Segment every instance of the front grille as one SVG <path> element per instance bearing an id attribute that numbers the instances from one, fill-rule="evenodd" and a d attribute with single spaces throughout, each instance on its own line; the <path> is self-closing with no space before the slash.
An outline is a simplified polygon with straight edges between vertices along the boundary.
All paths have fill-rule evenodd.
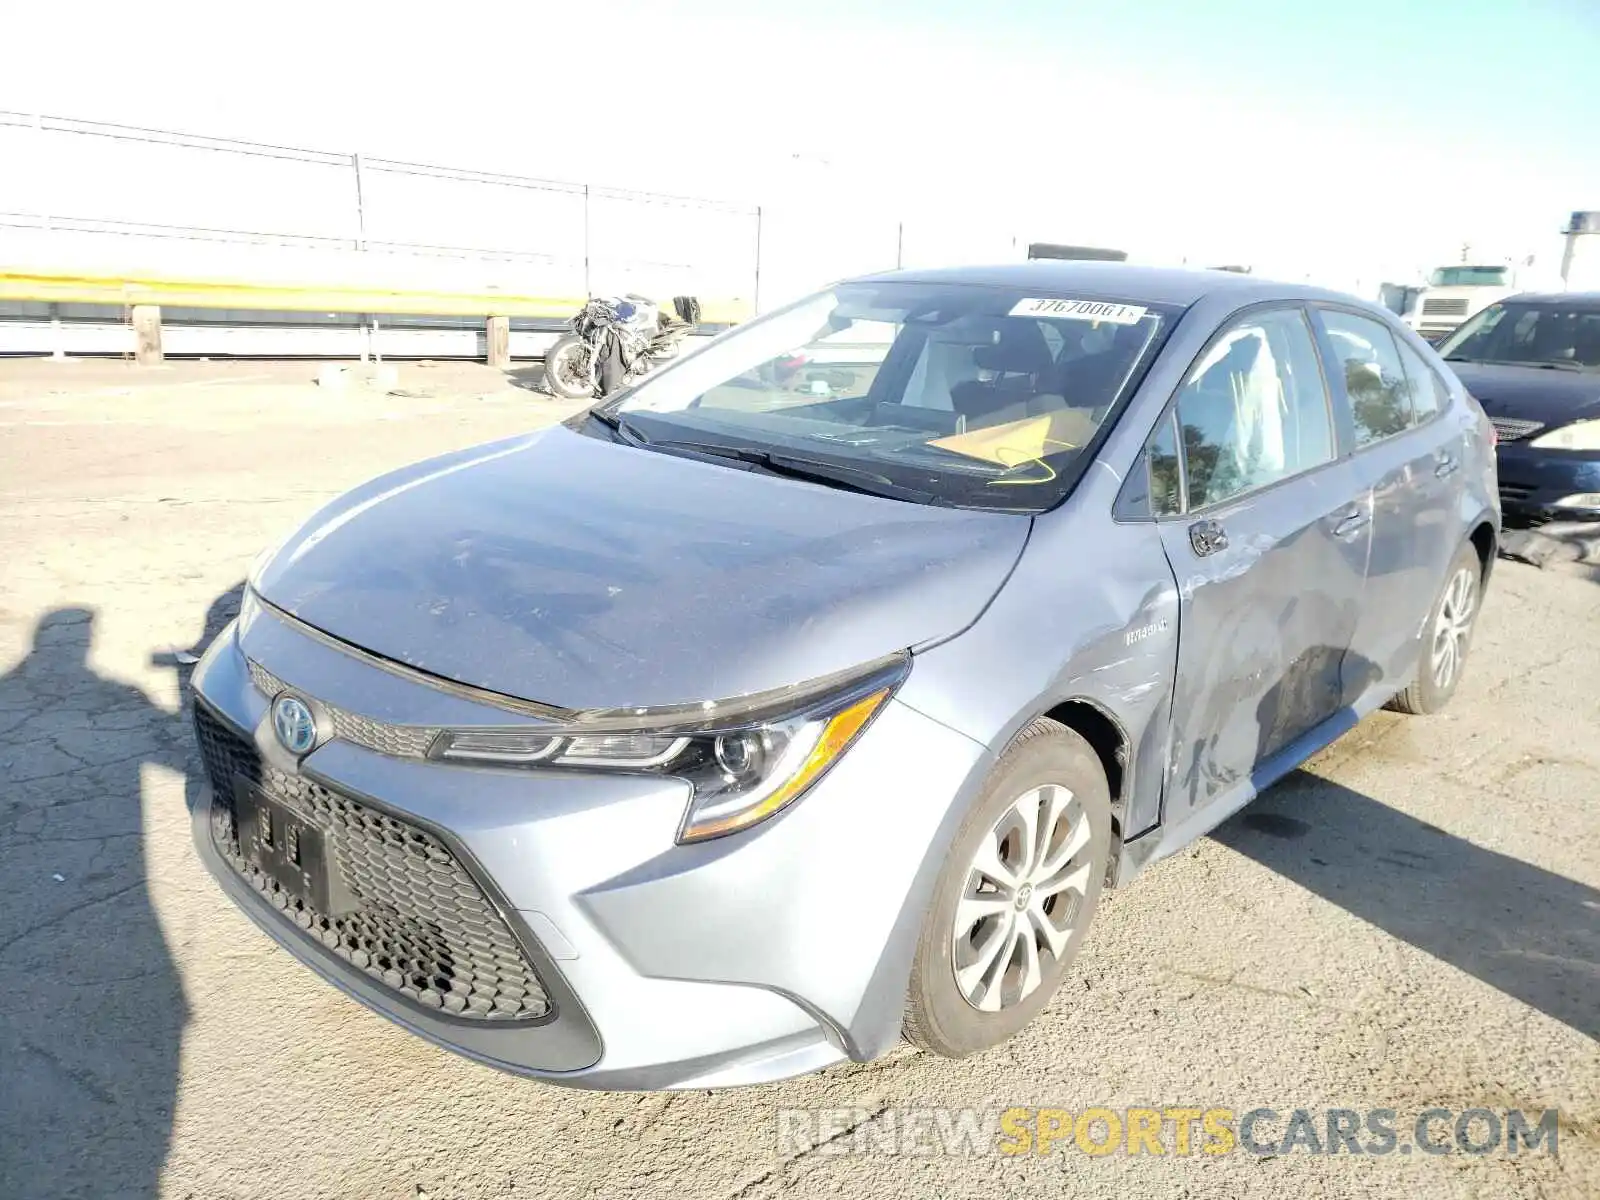
<path id="1" fill-rule="evenodd" d="M 428 832 L 298 776 L 287 775 L 264 761 L 254 747 L 199 704 L 194 707 L 197 739 L 213 791 L 211 834 L 222 857 L 304 935 L 420 1008 L 470 1019 L 518 1021 L 543 1017 L 550 1007 L 546 993 L 508 926 L 474 880 L 444 844 Z M 353 912 L 331 917 L 290 896 L 242 855 L 234 812 L 234 779 L 240 775 L 322 834 L 326 856 L 357 903 Z"/>
<path id="2" fill-rule="evenodd" d="M 440 732 L 438 728 L 389 724 L 318 701 L 318 707 L 330 717 L 334 736 L 390 756 L 425 758 L 430 745 Z M 253 660 L 247 660 L 250 677 L 254 686 L 270 699 L 287 690 L 293 690 L 291 686 Z"/>
<path id="3" fill-rule="evenodd" d="M 1506 418 L 1490 418 L 1501 442 L 1511 442 L 1525 439 L 1545 428 L 1544 423 L 1536 421 Z"/>
<path id="4" fill-rule="evenodd" d="M 1466 316 L 1469 301 L 1465 299 L 1438 298 L 1440 299 L 1424 299 L 1422 306 L 1422 316 Z"/>

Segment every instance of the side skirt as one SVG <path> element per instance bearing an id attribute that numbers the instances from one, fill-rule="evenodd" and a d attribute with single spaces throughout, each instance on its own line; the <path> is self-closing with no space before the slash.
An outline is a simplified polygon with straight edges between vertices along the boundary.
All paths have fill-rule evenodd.
<path id="1" fill-rule="evenodd" d="M 1169 826 L 1158 826 L 1123 844 L 1116 877 L 1118 886 L 1124 886 L 1146 867 L 1185 848 L 1246 806 L 1266 789 L 1355 727 L 1362 719 L 1385 704 L 1397 692 L 1391 684 L 1368 689 L 1357 701 L 1341 708 L 1258 764 L 1249 777 L 1179 822 Z"/>

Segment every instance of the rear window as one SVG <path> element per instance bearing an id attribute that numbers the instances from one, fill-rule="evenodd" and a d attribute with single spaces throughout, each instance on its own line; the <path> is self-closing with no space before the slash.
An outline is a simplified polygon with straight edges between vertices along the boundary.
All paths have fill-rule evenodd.
<path id="1" fill-rule="evenodd" d="M 1437 373 L 1426 363 L 1422 357 L 1401 339 L 1396 338 L 1396 343 L 1400 354 L 1405 375 L 1409 385 L 1413 423 L 1420 424 L 1428 420 L 1446 406 L 1447 394 L 1445 385 Z"/>
<path id="2" fill-rule="evenodd" d="M 1396 341 L 1386 326 L 1375 320 L 1339 310 L 1321 310 L 1320 316 L 1335 356 L 1334 370 L 1342 377 L 1353 416 L 1357 445 L 1364 445 L 1400 433 L 1412 425 L 1409 382 L 1403 369 Z"/>

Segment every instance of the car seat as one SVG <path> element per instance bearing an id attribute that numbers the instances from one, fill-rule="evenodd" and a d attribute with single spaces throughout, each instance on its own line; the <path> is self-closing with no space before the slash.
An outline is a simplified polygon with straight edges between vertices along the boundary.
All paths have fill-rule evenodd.
<path id="1" fill-rule="evenodd" d="M 1108 346 L 1096 352 L 1065 360 L 1059 366 L 1050 390 L 1063 396 L 1065 405 L 1090 412 L 1097 421 L 1103 418 L 1115 398 L 1117 388 L 1142 350 L 1148 338 L 1148 331 L 1138 325 L 1117 326 Z"/>
<path id="2" fill-rule="evenodd" d="M 997 374 L 991 381 L 974 380 L 956 384 L 950 391 L 951 405 L 965 419 L 968 427 L 985 426 L 1028 415 L 1027 402 L 1039 393 L 1039 382 L 1055 363 L 1039 323 L 1031 320 L 1008 320 L 1001 325 L 997 341 L 993 345 L 976 347 L 971 354 L 977 367 Z"/>

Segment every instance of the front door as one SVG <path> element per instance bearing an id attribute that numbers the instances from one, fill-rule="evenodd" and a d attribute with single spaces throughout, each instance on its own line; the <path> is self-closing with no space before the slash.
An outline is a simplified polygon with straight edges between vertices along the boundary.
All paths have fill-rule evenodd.
<path id="1" fill-rule="evenodd" d="M 1332 716 L 1341 706 L 1340 666 L 1358 620 L 1371 524 L 1370 498 L 1348 461 L 1339 461 L 1328 393 L 1307 315 L 1299 306 L 1250 311 L 1225 329 L 1202 355 L 1175 400 L 1170 427 L 1152 442 L 1152 462 L 1159 462 L 1161 441 L 1179 443 L 1177 503 L 1158 523 L 1180 594 L 1179 649 L 1163 821 L 1207 826 L 1203 812 L 1214 807 L 1216 820 L 1254 794 L 1256 766 Z"/>

